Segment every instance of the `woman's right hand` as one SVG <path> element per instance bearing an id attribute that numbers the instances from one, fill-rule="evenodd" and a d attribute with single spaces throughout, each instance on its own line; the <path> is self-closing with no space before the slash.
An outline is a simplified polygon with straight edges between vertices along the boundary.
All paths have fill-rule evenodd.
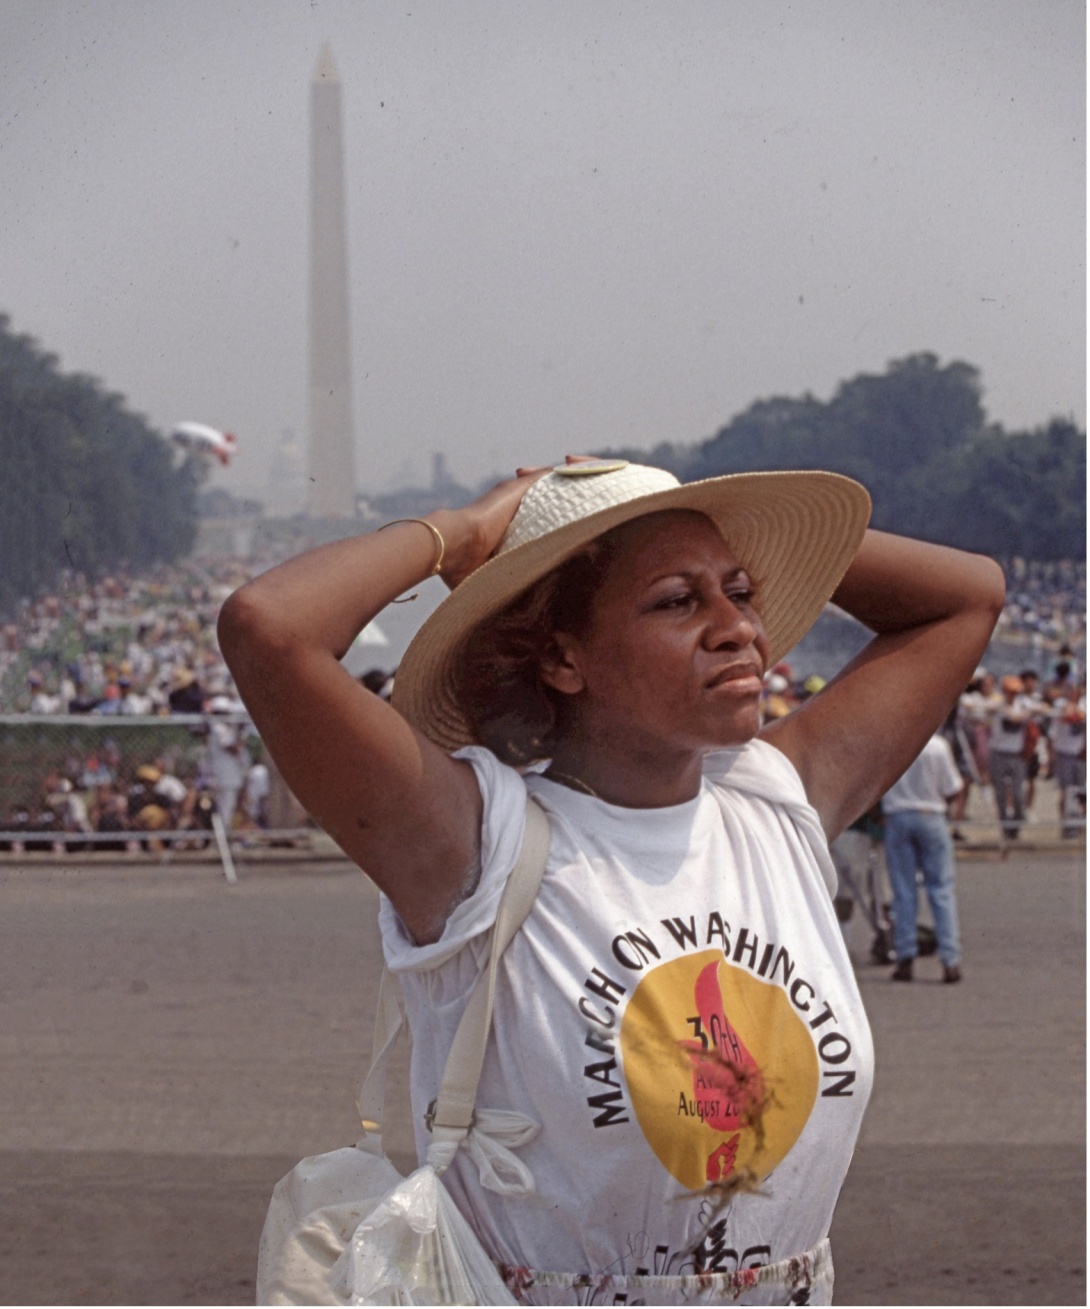
<path id="1" fill-rule="evenodd" d="M 533 483 L 552 470 L 551 466 L 517 468 L 515 477 L 500 483 L 462 509 L 438 511 L 428 516 L 443 534 L 446 548 L 440 575 L 451 590 L 490 558 L 499 546 L 526 492 Z M 564 461 L 568 464 L 593 461 L 597 456 L 568 455 Z"/>
<path id="2" fill-rule="evenodd" d="M 412 936 L 420 943 L 437 940 L 452 907 L 467 894 L 479 866 L 483 802 L 474 772 L 467 762 L 450 758 L 388 704 L 364 690 L 339 662 L 363 626 L 403 590 L 419 584 L 434 564 L 435 541 L 418 525 L 374 532 L 321 546 L 263 573 L 227 599 L 219 618 L 219 643 L 257 730 L 291 789 L 311 815 L 390 898 Z M 526 491 L 547 468 L 524 468 L 465 507 L 426 515 L 445 540 L 441 575 L 453 587 L 497 549 Z"/>
<path id="3" fill-rule="evenodd" d="M 499 546 L 528 488 L 550 469 L 543 468 L 519 469 L 515 477 L 498 484 L 469 504 L 459 509 L 435 511 L 427 517 L 443 535 L 445 546 L 444 558 L 440 576 L 452 589 L 485 562 Z"/>

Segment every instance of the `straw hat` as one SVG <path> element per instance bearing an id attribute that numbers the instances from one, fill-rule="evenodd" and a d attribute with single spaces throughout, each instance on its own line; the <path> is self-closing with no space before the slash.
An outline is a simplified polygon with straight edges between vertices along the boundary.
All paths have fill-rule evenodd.
<path id="1" fill-rule="evenodd" d="M 529 487 L 496 553 L 457 586 L 422 626 L 398 667 L 393 702 L 406 718 L 440 746 L 451 751 L 474 741 L 473 731 L 455 699 L 452 675 L 459 649 L 471 631 L 598 536 L 634 518 L 661 510 L 697 510 L 716 522 L 736 559 L 748 570 L 758 589 L 760 610 L 770 645 L 770 665 L 779 660 L 812 625 L 843 575 L 860 544 L 868 522 L 871 500 L 863 487 L 849 478 L 826 472 L 772 472 L 736 474 L 683 485 L 665 471 L 617 460 L 558 466 Z"/>

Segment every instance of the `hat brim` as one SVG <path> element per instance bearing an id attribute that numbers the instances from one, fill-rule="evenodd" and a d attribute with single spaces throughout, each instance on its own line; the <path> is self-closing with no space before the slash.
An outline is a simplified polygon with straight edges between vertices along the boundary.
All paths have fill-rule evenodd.
<path id="1" fill-rule="evenodd" d="M 716 523 L 735 558 L 747 569 L 756 586 L 758 606 L 770 646 L 769 667 L 779 661 L 811 627 L 838 584 L 859 547 L 870 516 L 871 498 L 860 484 L 836 473 L 785 471 L 735 474 L 677 486 L 625 501 L 572 522 L 488 560 L 452 591 L 419 630 L 398 667 L 392 703 L 406 719 L 442 748 L 452 751 L 475 742 L 475 734 L 455 699 L 453 672 L 459 652 L 469 634 L 520 594 L 603 533 L 637 517 L 675 508 L 702 512 Z"/>

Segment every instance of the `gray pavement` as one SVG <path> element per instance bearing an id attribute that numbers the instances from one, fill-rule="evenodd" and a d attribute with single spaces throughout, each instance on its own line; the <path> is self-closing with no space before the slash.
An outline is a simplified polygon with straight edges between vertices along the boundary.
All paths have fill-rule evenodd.
<path id="1" fill-rule="evenodd" d="M 343 1145 L 355 1137 L 353 1082 L 370 1037 L 370 995 L 381 964 L 371 885 L 343 862 L 246 865 L 232 888 L 213 865 L 81 865 L 77 855 L 61 864 L 6 863 L 0 877 L 0 1303 L 251 1304 L 257 1240 L 272 1185 L 302 1155 Z M 967 977 L 960 986 L 941 985 L 937 960 L 922 960 L 912 986 L 897 985 L 866 959 L 870 932 L 857 920 L 850 941 L 875 1035 L 878 1063 L 876 1090 L 833 1228 L 840 1304 L 1085 1304 L 1085 856 L 1080 848 L 1014 853 L 1002 860 L 973 855 L 958 865 Z M 392 1145 L 405 1158 L 408 1125 L 401 1124 Z"/>

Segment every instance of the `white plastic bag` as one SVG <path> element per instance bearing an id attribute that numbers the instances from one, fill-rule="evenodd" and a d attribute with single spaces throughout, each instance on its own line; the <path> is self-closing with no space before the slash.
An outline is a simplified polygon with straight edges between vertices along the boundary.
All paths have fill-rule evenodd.
<path id="1" fill-rule="evenodd" d="M 451 1046 L 437 1096 L 426 1117 L 432 1136 L 425 1165 L 405 1179 L 382 1152 L 381 1122 L 386 1098 L 386 1063 L 405 1020 L 398 986 L 386 969 L 380 984 L 371 1063 L 356 1099 L 366 1134 L 355 1146 L 303 1159 L 275 1188 L 261 1237 L 257 1278 L 258 1305 L 511 1305 L 516 1303 L 481 1244 L 438 1179 L 462 1145 L 477 1167 L 482 1185 L 502 1195 L 523 1195 L 534 1189 L 533 1175 L 512 1151 L 535 1137 L 539 1124 L 514 1110 L 475 1109 L 475 1100 L 492 1013 L 492 1002 L 500 956 L 530 910 L 543 876 L 549 844 L 549 824 L 542 808 L 528 797 L 523 845 L 498 909 L 487 966 L 470 997 Z"/>
<path id="2" fill-rule="evenodd" d="M 304 1159 L 276 1186 L 262 1233 L 258 1262 L 257 1304 L 266 1305 L 507 1305 L 517 1303 L 429 1162 L 404 1179 L 385 1156 L 369 1151 L 366 1140 L 359 1145 Z M 496 1142 L 485 1137 L 477 1149 L 482 1172 L 494 1170 L 491 1189 L 517 1194 L 529 1188 L 513 1174 L 514 1156 Z M 517 1115 L 502 1115 L 508 1140 L 526 1140 L 537 1128 Z M 442 1155 L 444 1148 L 433 1145 L 431 1153 Z"/>
<path id="3" fill-rule="evenodd" d="M 388 1159 L 360 1147 L 348 1147 L 303 1159 L 276 1185 L 262 1232 L 259 1249 L 256 1292 L 258 1305 L 336 1305 L 349 1303 L 346 1294 L 337 1294 L 330 1280 L 331 1270 L 346 1250 L 360 1222 L 404 1180 Z"/>
<path id="4" fill-rule="evenodd" d="M 331 1271 L 331 1283 L 341 1294 L 347 1292 L 349 1305 L 510 1305 L 517 1303 L 430 1164 L 417 1169 L 380 1203 L 357 1228 L 342 1259 Z"/>

